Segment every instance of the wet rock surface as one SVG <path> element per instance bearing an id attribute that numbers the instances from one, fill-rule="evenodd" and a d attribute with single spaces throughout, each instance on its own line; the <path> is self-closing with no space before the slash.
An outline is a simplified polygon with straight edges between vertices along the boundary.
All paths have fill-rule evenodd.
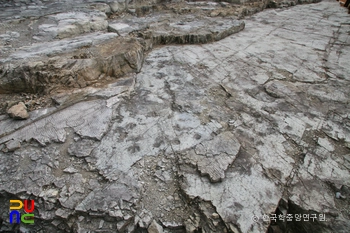
<path id="1" fill-rule="evenodd" d="M 243 22 L 231 17 L 219 20 L 216 29 L 202 26 L 208 21 L 216 21 L 206 16 L 199 20 L 190 20 L 190 15 L 165 21 L 158 13 L 141 23 L 141 19 L 96 17 L 118 11 L 118 3 L 93 4 L 89 10 L 73 16 L 95 17 L 99 28 L 92 28 L 90 21 L 66 21 L 62 11 L 50 12 L 39 20 L 52 20 L 40 44 L 30 43 L 23 46 L 3 47 L 1 82 L 1 92 L 14 91 L 41 91 L 49 93 L 53 106 L 30 111 L 30 119 L 15 121 L 5 114 L 0 116 L 0 204 L 5 207 L 0 210 L 0 231 L 7 232 L 267 232 L 348 232 L 350 228 L 350 155 L 349 97 L 350 57 L 349 15 L 334 1 L 324 1 L 316 4 L 266 10 L 246 18 Z M 9 224 L 8 208 L 10 199 L 35 199 L 35 225 Z M 213 38 L 205 42 L 187 40 L 200 45 L 169 45 L 153 48 L 153 45 L 168 44 L 155 42 L 157 33 L 175 38 L 179 29 L 184 37 L 194 32 L 210 31 Z M 265 218 L 274 215 L 293 215 L 293 221 Z M 222 11 L 223 4 L 213 3 L 210 12 Z M 224 33 L 237 26 L 238 30 L 216 39 L 222 29 Z M 2 17 L 12 17 L 17 7 L 9 3 L 13 13 L 2 13 Z M 188 3 L 188 6 L 208 7 L 208 3 Z M 63 25 L 69 34 L 60 34 L 57 25 Z M 22 34 L 6 33 L 14 38 L 21 38 Z M 77 1 L 77 9 L 86 5 Z M 170 43 L 182 44 L 176 39 Z M 302 221 L 295 220 L 300 213 Z M 32 101 L 29 94 L 24 98 Z"/>

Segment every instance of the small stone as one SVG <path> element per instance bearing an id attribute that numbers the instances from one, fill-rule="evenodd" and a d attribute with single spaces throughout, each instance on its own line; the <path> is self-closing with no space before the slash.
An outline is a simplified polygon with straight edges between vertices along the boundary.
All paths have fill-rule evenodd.
<path id="1" fill-rule="evenodd" d="M 51 223 L 55 226 L 57 227 L 58 225 L 62 223 L 62 221 L 58 220 L 53 220 Z"/>
<path id="2" fill-rule="evenodd" d="M 68 100 L 69 100 L 69 98 L 70 96 L 65 93 L 60 93 L 58 94 L 57 94 L 51 97 L 52 101 L 56 104 L 58 105 L 62 105 L 64 103 Z"/>
<path id="3" fill-rule="evenodd" d="M 220 214 L 214 213 L 212 215 L 213 220 L 214 219 L 219 219 L 220 216 L 218 215 Z"/>
<path id="4" fill-rule="evenodd" d="M 12 118 L 21 120 L 29 118 L 29 113 L 28 115 L 27 109 L 24 103 L 23 102 L 19 102 L 18 104 L 13 106 L 7 111 L 8 115 Z"/>
<path id="5" fill-rule="evenodd" d="M 63 217 L 61 218 L 67 219 L 70 214 L 69 212 L 65 210 L 60 208 L 61 209 L 56 210 L 55 214 L 57 215 L 55 216 Z"/>
<path id="6" fill-rule="evenodd" d="M 19 141 L 15 139 L 11 140 L 6 143 L 6 148 L 7 148 L 9 152 L 14 151 L 20 148 L 21 146 L 20 141 Z"/>
<path id="7" fill-rule="evenodd" d="M 154 219 L 148 228 L 148 233 L 163 233 L 163 229 L 161 225 L 159 225 Z"/>
<path id="8" fill-rule="evenodd" d="M 109 211 L 109 215 L 116 218 L 118 221 L 123 220 L 123 212 L 122 214 L 121 210 L 116 210 L 114 211 Z"/>
<path id="9" fill-rule="evenodd" d="M 101 220 L 99 224 L 99 229 L 103 228 L 104 222 L 104 220 Z"/>
<path id="10" fill-rule="evenodd" d="M 151 216 L 147 214 L 147 215 L 144 216 L 141 220 L 140 222 L 139 220 L 139 224 L 141 228 L 148 228 L 148 227 L 150 224 L 152 220 L 152 217 Z"/>
<path id="11" fill-rule="evenodd" d="M 340 193 L 341 192 L 336 192 L 336 198 L 338 199 L 342 198 L 343 199 L 347 198 Z"/>
<path id="12" fill-rule="evenodd" d="M 69 167 L 65 169 L 64 168 L 63 172 L 70 173 L 71 174 L 76 173 L 79 171 L 77 170 L 76 169 L 72 167 Z"/>

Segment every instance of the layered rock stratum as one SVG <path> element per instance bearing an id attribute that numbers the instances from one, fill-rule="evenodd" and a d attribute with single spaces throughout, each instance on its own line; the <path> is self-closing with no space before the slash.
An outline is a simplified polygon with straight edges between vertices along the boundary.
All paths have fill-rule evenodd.
<path id="1" fill-rule="evenodd" d="M 0 16 L 0 93 L 1 97 L 0 136 L 0 232 L 232 232 L 236 233 L 321 232 L 347 233 L 350 229 L 350 114 L 349 108 L 350 56 L 349 14 L 334 1 L 324 1 L 312 4 L 296 5 L 304 1 L 219 2 L 95 1 L 2 1 Z M 35 224 L 9 224 L 9 200 L 35 200 Z M 22 100 L 31 117 L 19 121 L 9 117 L 5 112 Z M 292 216 L 292 220 L 280 220 L 282 216 Z"/>

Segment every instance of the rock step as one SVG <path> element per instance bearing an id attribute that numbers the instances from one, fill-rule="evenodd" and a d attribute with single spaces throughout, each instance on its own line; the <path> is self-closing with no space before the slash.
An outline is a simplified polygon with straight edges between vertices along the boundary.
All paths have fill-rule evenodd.
<path id="1" fill-rule="evenodd" d="M 118 33 L 93 33 L 69 39 L 68 38 L 58 41 L 39 43 L 20 48 L 8 57 L 0 60 L 0 94 L 24 92 L 35 93 L 50 93 L 55 90 L 65 88 L 80 88 L 108 81 L 131 73 L 140 71 L 144 60 L 144 53 L 157 45 L 168 44 L 202 44 L 217 41 L 244 29 L 244 22 L 230 19 L 219 20 L 212 18 L 199 19 L 195 17 L 188 16 L 179 20 L 171 20 L 168 16 L 163 18 L 163 23 L 152 22 L 142 28 L 133 26 L 144 19 L 138 18 L 136 22 L 116 23 L 109 25 L 110 30 Z"/>

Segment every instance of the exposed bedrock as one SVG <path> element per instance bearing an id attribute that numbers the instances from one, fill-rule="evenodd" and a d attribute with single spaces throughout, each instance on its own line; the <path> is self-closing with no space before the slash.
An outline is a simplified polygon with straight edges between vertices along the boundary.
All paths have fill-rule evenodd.
<path id="1" fill-rule="evenodd" d="M 13 46 L 19 46 L 18 48 L 8 47 L 3 48 L 5 56 L 0 59 L 0 94 L 18 92 L 43 93 L 51 93 L 61 88 L 80 88 L 116 79 L 130 73 L 140 72 L 146 52 L 154 46 L 162 44 L 202 44 L 217 41 L 244 29 L 244 22 L 231 19 L 190 16 L 177 17 L 173 14 L 159 14 L 155 16 L 114 20 L 109 22 L 108 32 L 100 31 L 107 29 L 108 22 L 104 13 L 96 12 L 85 13 L 76 11 L 77 12 L 61 13 L 44 17 L 33 21 L 32 32 L 34 36 L 28 39 L 37 41 L 22 47 L 14 42 Z M 100 32 L 89 33 L 92 31 Z"/>
<path id="2" fill-rule="evenodd" d="M 39 93 L 44 91 L 49 92 L 56 88 L 80 88 L 92 85 L 101 82 L 111 80 L 132 72 L 139 72 L 142 66 L 144 55 L 144 48 L 136 39 L 130 38 L 126 39 L 120 38 L 114 33 L 102 34 L 98 33 L 71 39 L 62 40 L 55 42 L 48 42 L 32 46 L 21 51 L 13 54 L 8 58 L 9 62 L 4 62 L 1 68 L 0 93 L 19 92 L 24 92 Z M 69 50 L 69 53 L 64 53 Z"/>
<path id="3" fill-rule="evenodd" d="M 295 5 L 295 1 L 277 1 L 272 4 L 268 1 L 236 2 L 242 5 L 226 3 L 170 1 L 167 5 L 160 1 L 72 1 L 16 1 L 1 3 L 5 11 L 1 13 L 0 17 L 3 21 L 0 26 L 0 51 L 2 55 L 0 59 L 0 94 L 25 92 L 30 93 L 53 93 L 58 89 L 79 88 L 113 80 L 129 73 L 141 71 L 145 53 L 157 45 L 170 44 L 202 44 L 217 41 L 244 29 L 244 22 L 236 19 L 262 10 L 269 6 L 279 7 Z M 139 18 L 134 15 L 144 11 Z"/>

